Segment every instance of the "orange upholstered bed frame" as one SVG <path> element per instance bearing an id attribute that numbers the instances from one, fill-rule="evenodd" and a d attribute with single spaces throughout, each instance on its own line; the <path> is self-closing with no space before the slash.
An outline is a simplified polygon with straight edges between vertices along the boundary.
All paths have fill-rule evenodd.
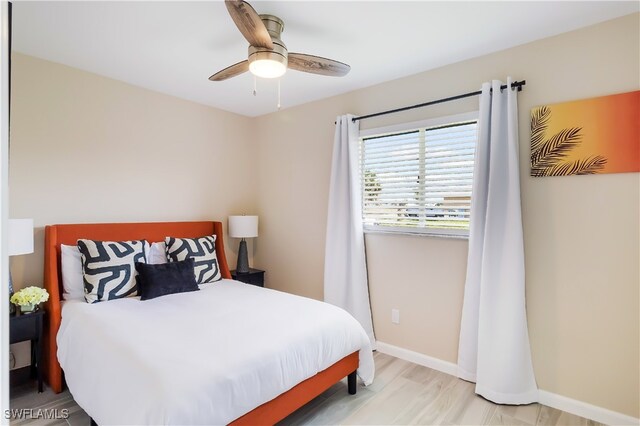
<path id="1" fill-rule="evenodd" d="M 50 295 L 49 300 L 44 306 L 47 313 L 44 334 L 44 365 L 46 380 L 54 392 L 59 393 L 63 388 L 63 373 L 58 361 L 56 337 L 61 321 L 62 280 L 61 273 L 61 244 L 75 245 L 79 238 L 99 240 L 119 241 L 145 239 L 150 242 L 164 241 L 166 236 L 189 238 L 199 237 L 207 235 L 216 235 L 216 253 L 222 277 L 230 279 L 231 274 L 225 257 L 222 222 L 203 221 L 199 222 L 116 223 L 100 224 L 68 224 L 45 226 L 44 284 Z M 282 419 L 320 394 L 332 385 L 346 376 L 349 376 L 349 393 L 355 393 L 355 374 L 359 361 L 358 353 L 354 352 L 316 375 L 300 383 L 286 392 L 235 420 L 232 424 L 273 424 Z"/>

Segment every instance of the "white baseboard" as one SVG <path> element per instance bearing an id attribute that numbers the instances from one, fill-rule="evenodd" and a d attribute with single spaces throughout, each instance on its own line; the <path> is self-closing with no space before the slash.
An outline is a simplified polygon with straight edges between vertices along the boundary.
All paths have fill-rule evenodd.
<path id="1" fill-rule="evenodd" d="M 640 419 L 636 418 L 617 412 L 593 405 L 543 390 L 539 390 L 539 396 L 538 397 L 539 403 L 576 415 L 609 425 L 640 425 Z"/>
<path id="2" fill-rule="evenodd" d="M 538 390 L 538 399 L 539 403 L 579 416 L 609 425 L 640 425 L 640 419 L 636 418 L 600 407 L 542 390 Z M 457 364 L 442 360 L 423 354 L 379 341 L 375 342 L 378 351 L 404 360 L 455 376 L 457 376 Z"/>
<path id="3" fill-rule="evenodd" d="M 386 354 L 420 365 L 455 376 L 457 376 L 457 365 L 451 362 L 445 361 L 420 353 L 392 345 L 377 340 L 376 345 L 379 352 Z"/>

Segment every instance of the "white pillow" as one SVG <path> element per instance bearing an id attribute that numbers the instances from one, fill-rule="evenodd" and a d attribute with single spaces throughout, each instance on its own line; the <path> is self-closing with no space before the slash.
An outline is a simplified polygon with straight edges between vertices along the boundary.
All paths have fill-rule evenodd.
<path id="1" fill-rule="evenodd" d="M 84 301 L 84 289 L 81 254 L 77 246 L 61 245 L 61 254 L 63 293 L 63 300 L 79 300 Z"/>
<path id="2" fill-rule="evenodd" d="M 169 262 L 166 255 L 166 246 L 165 242 L 155 242 L 151 244 L 150 249 L 147 255 L 147 264 L 164 264 Z"/>

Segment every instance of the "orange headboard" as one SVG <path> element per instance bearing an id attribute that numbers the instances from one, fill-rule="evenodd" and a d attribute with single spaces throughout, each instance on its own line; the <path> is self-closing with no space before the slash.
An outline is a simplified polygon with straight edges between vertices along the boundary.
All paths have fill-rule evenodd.
<path id="1" fill-rule="evenodd" d="M 54 392 L 58 393 L 63 390 L 62 371 L 57 359 L 57 347 L 56 338 L 61 320 L 61 303 L 62 290 L 61 267 L 61 244 L 70 245 L 75 245 L 80 238 L 113 241 L 138 240 L 144 239 L 150 242 L 164 241 L 167 236 L 187 238 L 199 237 L 209 235 L 216 235 L 216 253 L 221 274 L 223 278 L 231 278 L 224 250 L 222 222 L 173 222 L 139 223 L 81 224 L 46 225 L 45 232 L 44 285 L 50 295 L 50 299 L 44 306 L 47 313 L 44 334 L 44 364 L 47 381 Z"/>

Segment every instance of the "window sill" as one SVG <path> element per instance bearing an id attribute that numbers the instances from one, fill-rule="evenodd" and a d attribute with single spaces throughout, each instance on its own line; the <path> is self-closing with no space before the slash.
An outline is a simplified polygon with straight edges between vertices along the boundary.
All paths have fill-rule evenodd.
<path id="1" fill-rule="evenodd" d="M 445 230 L 431 231 L 414 231 L 402 229 L 391 229 L 369 228 L 364 227 L 364 234 L 377 234 L 400 235 L 412 236 L 421 237 L 430 237 L 451 239 L 455 239 L 468 240 L 469 238 L 468 232 L 463 234 L 453 233 L 449 233 Z"/>

